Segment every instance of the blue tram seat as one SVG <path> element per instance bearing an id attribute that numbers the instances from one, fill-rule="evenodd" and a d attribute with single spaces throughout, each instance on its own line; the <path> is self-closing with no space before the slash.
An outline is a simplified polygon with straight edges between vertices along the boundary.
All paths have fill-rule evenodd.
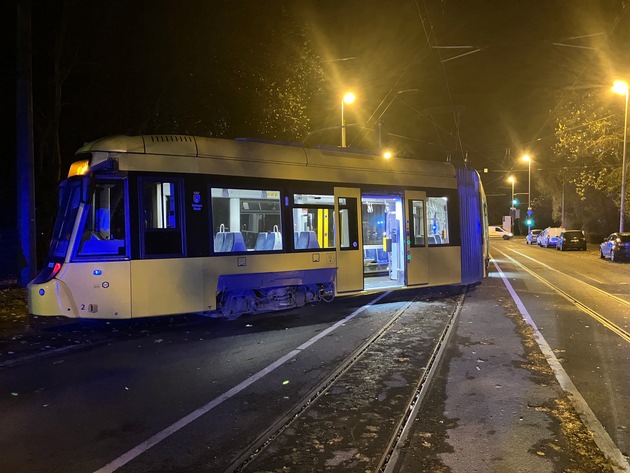
<path id="1" fill-rule="evenodd" d="M 434 235 L 429 235 L 428 238 L 428 244 L 431 245 L 435 245 L 437 243 Z"/>
<path id="2" fill-rule="evenodd" d="M 267 232 L 260 232 L 258 235 L 254 248 L 254 250 L 259 251 L 265 250 L 267 237 Z"/>
<path id="3" fill-rule="evenodd" d="M 267 238 L 265 248 L 267 250 L 278 250 L 282 249 L 282 237 L 280 232 L 275 231 L 267 233 Z"/>
<path id="4" fill-rule="evenodd" d="M 217 252 L 221 252 L 225 241 L 225 238 L 226 232 L 219 232 L 215 235 L 214 240 L 214 252 L 217 253 Z"/>
<path id="5" fill-rule="evenodd" d="M 298 240 L 296 248 L 299 249 L 316 248 L 320 248 L 319 244 L 317 240 L 317 236 L 315 232 L 311 231 L 304 231 L 299 234 Z"/>
<path id="6" fill-rule="evenodd" d="M 298 248 L 299 232 L 294 232 L 294 248 L 296 249 Z"/>
<path id="7" fill-rule="evenodd" d="M 232 235 L 230 239 L 232 240 L 231 247 L 224 248 L 224 251 L 229 252 L 238 252 L 247 250 L 242 233 L 240 232 L 229 232 L 228 235 Z"/>
<path id="8" fill-rule="evenodd" d="M 368 248 L 364 249 L 364 261 L 365 259 L 368 263 L 372 263 L 375 262 L 377 258 L 376 249 L 372 248 Z"/>
<path id="9" fill-rule="evenodd" d="M 388 254 L 384 249 L 380 248 L 378 249 L 377 250 L 377 256 L 376 260 L 377 264 L 382 265 L 388 265 L 389 261 Z"/>
<path id="10" fill-rule="evenodd" d="M 215 251 L 223 253 L 230 252 L 237 252 L 246 251 L 247 249 L 241 232 L 221 232 L 217 234 L 215 240 Z M 221 247 L 217 251 L 218 243 L 222 238 L 223 240 Z"/>

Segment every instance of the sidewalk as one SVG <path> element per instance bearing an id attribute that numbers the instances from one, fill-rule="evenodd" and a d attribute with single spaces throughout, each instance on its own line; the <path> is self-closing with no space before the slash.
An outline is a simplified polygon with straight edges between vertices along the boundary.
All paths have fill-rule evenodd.
<path id="1" fill-rule="evenodd" d="M 416 420 L 399 472 L 535 472 L 539 473 L 563 471 L 580 472 L 624 471 L 611 465 L 596 445 L 591 434 L 580 420 L 567 395 L 561 388 L 533 336 L 531 327 L 525 323 L 502 280 L 497 277 L 489 277 L 466 296 L 455 332 L 452 336 L 441 366 L 423 403 L 422 415 Z"/>

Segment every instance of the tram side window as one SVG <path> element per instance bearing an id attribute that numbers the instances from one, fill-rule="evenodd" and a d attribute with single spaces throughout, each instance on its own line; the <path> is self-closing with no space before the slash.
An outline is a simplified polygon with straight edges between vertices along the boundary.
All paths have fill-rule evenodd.
<path id="1" fill-rule="evenodd" d="M 348 197 L 340 197 L 338 202 L 339 214 L 340 250 L 359 250 L 358 228 L 357 199 Z"/>
<path id="2" fill-rule="evenodd" d="M 293 199 L 292 218 L 295 249 L 330 248 L 335 248 L 334 231 L 334 196 L 330 195 L 300 194 L 294 194 Z"/>
<path id="3" fill-rule="evenodd" d="M 124 180 L 115 181 L 96 181 L 87 212 L 83 219 L 78 250 L 78 256 L 126 256 L 126 228 L 125 191 Z"/>
<path id="4" fill-rule="evenodd" d="M 411 200 L 409 204 L 412 212 L 411 239 L 411 247 L 425 246 L 425 223 L 424 200 Z"/>
<path id="5" fill-rule="evenodd" d="M 429 225 L 428 238 L 429 245 L 447 245 L 450 243 L 449 238 L 448 210 L 448 199 L 445 197 L 427 197 L 427 216 Z"/>
<path id="6" fill-rule="evenodd" d="M 279 251 L 283 250 L 281 207 L 281 195 L 279 190 L 211 188 L 213 253 L 224 253 L 250 251 Z"/>
<path id="7" fill-rule="evenodd" d="M 183 255 L 181 215 L 179 192 L 179 183 L 175 181 L 149 180 L 142 182 L 142 191 L 141 200 L 142 236 L 144 255 L 148 256 Z"/>

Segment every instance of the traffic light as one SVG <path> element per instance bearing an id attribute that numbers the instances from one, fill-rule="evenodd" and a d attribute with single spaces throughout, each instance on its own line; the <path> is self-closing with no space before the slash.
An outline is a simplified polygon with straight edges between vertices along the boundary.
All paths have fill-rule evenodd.
<path id="1" fill-rule="evenodd" d="M 512 202 L 513 206 L 518 206 L 519 204 L 519 202 L 517 198 L 514 198 Z"/>
<path id="2" fill-rule="evenodd" d="M 529 217 L 531 218 L 527 218 L 526 223 L 526 225 L 530 227 L 533 226 L 534 222 L 533 218 Z"/>

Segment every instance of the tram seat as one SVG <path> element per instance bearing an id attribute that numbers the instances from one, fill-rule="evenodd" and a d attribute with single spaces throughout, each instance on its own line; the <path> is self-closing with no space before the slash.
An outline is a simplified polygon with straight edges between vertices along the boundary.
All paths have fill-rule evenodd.
<path id="1" fill-rule="evenodd" d="M 265 250 L 277 250 L 282 249 L 282 237 L 280 232 L 274 232 L 269 232 L 267 235 Z"/>
<path id="2" fill-rule="evenodd" d="M 433 245 L 437 244 L 437 243 L 436 239 L 434 235 L 429 235 L 428 238 L 428 243 L 429 245 Z"/>
<path id="3" fill-rule="evenodd" d="M 214 240 L 214 251 L 215 253 L 222 252 L 223 244 L 224 246 L 226 232 L 219 232 L 215 235 Z"/>
<path id="4" fill-rule="evenodd" d="M 215 241 L 215 252 L 225 253 L 230 252 L 235 252 L 246 251 L 246 246 L 244 242 L 243 235 L 239 232 L 220 232 L 216 234 Z M 219 242 L 221 246 L 218 246 Z"/>
<path id="5" fill-rule="evenodd" d="M 243 236 L 241 232 L 226 232 L 225 242 L 222 251 L 225 252 L 233 252 L 246 251 L 246 246 L 244 242 Z"/>
<path id="6" fill-rule="evenodd" d="M 317 240 L 317 234 L 313 231 L 303 231 L 305 232 L 300 232 L 297 243 L 296 248 L 299 249 L 316 248 L 320 248 L 319 244 Z"/>
<path id="7" fill-rule="evenodd" d="M 299 232 L 294 232 L 294 248 L 296 249 L 298 248 Z"/>
<path id="8" fill-rule="evenodd" d="M 379 265 L 388 265 L 389 261 L 388 254 L 384 249 L 380 248 L 377 251 L 376 263 Z"/>
<path id="9" fill-rule="evenodd" d="M 366 265 L 371 265 L 376 264 L 377 254 L 377 252 L 375 248 L 365 248 L 364 251 L 364 261 Z"/>
<path id="10" fill-rule="evenodd" d="M 254 250 L 259 251 L 265 250 L 267 237 L 267 232 L 260 232 L 258 235 L 254 248 Z"/>

